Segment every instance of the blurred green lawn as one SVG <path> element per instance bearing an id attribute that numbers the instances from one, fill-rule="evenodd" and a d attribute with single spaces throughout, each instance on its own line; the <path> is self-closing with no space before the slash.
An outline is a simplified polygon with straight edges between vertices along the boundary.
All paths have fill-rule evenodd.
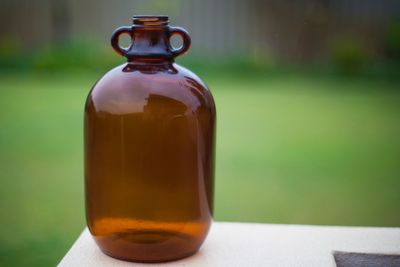
<path id="1" fill-rule="evenodd" d="M 398 82 L 350 78 L 317 77 L 296 75 L 249 78 L 210 75 L 206 79 L 215 97 L 218 115 L 215 215 L 216 220 L 245 221 L 271 223 L 320 224 L 382 226 L 400 226 L 400 90 Z M 60 74 L 0 75 L 0 166 L 1 170 L 0 205 L 1 220 L 0 237 L 0 266 L 53 266 L 60 260 L 84 227 L 82 140 L 82 117 L 85 98 L 97 75 L 85 73 Z"/>

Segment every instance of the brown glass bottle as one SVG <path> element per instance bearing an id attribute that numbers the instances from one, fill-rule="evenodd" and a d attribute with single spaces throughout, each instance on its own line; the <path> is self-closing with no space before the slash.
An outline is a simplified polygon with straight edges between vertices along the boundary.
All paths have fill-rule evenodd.
<path id="1" fill-rule="evenodd" d="M 134 16 L 132 26 L 119 28 L 113 33 L 111 41 L 113 48 L 120 54 L 127 57 L 128 62 L 111 70 L 96 83 L 88 96 L 85 109 L 85 183 L 87 224 L 92 235 L 103 252 L 113 257 L 125 260 L 143 262 L 159 262 L 183 258 L 196 252 L 204 241 L 211 224 L 213 208 L 214 164 L 215 136 L 215 107 L 211 93 L 200 79 L 190 71 L 174 63 L 174 58 L 188 50 L 191 39 L 183 29 L 168 26 L 168 16 Z M 120 34 L 130 34 L 132 42 L 129 48 L 121 48 L 118 43 Z M 176 49 L 171 47 L 169 40 L 175 33 L 183 39 L 183 47 Z"/>

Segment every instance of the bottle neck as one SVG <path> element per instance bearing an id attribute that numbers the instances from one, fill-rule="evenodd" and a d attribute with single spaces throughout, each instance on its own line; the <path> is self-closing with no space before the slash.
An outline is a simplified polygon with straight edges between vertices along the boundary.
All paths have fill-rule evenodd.
<path id="1" fill-rule="evenodd" d="M 167 26 L 133 26 L 132 37 L 132 43 L 127 52 L 126 57 L 128 58 L 128 62 L 152 62 L 156 63 L 161 62 L 166 62 L 173 61 L 173 56 L 170 45 L 169 37 L 169 30 Z"/>
<path id="2" fill-rule="evenodd" d="M 167 16 L 133 16 L 133 26 L 123 26 L 116 29 L 111 36 L 111 44 L 114 50 L 120 55 L 127 57 L 128 62 L 140 62 L 140 61 L 157 63 L 158 62 L 174 62 L 174 58 L 184 53 L 189 49 L 191 41 L 188 33 L 183 28 L 167 26 L 169 22 Z M 124 48 L 119 45 L 119 37 L 123 34 L 129 34 L 132 41 L 129 48 Z M 179 48 L 172 48 L 170 42 L 170 36 L 176 35 L 182 38 L 182 46 Z"/>

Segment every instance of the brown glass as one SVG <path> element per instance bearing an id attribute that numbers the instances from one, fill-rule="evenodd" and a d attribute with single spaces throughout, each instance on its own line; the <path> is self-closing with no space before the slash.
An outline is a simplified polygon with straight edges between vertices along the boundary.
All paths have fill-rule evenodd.
<path id="1" fill-rule="evenodd" d="M 211 93 L 200 79 L 190 71 L 174 63 L 174 58 L 187 50 L 190 44 L 190 38 L 184 29 L 168 27 L 168 18 L 163 16 L 135 16 L 133 26 L 119 28 L 112 35 L 112 45 L 118 53 L 127 57 L 128 62 L 115 68 L 103 76 L 95 85 L 88 96 L 85 109 L 85 184 L 87 225 L 96 242 L 104 253 L 119 259 L 142 262 L 157 262 L 173 260 L 189 256 L 197 251 L 203 242 L 210 228 L 213 210 L 214 161 L 215 139 L 215 107 Z M 122 48 L 117 44 L 120 34 L 129 34 L 133 40 L 129 48 Z M 183 46 L 178 49 L 171 48 L 169 40 L 173 34 L 177 34 L 183 38 Z"/>

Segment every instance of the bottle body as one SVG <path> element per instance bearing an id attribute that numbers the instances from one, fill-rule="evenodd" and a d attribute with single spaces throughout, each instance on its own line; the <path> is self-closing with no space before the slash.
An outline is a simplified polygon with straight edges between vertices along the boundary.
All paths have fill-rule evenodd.
<path id="1" fill-rule="evenodd" d="M 207 235 L 212 220 L 214 173 L 215 127 L 215 107 L 211 93 L 197 76 L 174 63 L 166 61 L 164 63 L 148 64 L 127 63 L 112 70 L 98 81 L 88 96 L 85 109 L 85 183 L 87 224 L 98 245 L 106 254 L 120 259 L 143 262 L 159 262 L 177 259 L 196 253 Z"/>

